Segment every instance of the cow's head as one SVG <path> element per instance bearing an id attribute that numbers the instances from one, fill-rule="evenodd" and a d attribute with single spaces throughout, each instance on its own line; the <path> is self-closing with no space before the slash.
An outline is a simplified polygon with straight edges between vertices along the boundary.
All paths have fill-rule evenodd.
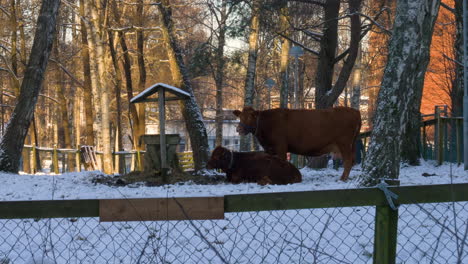
<path id="1" fill-rule="evenodd" d="M 211 157 L 207 163 L 207 169 L 224 169 L 224 170 L 229 168 L 231 159 L 232 152 L 224 147 L 218 146 L 213 150 Z"/>
<path id="2" fill-rule="evenodd" d="M 233 114 L 239 118 L 240 122 L 237 128 L 237 132 L 242 135 L 246 135 L 250 133 L 254 133 L 256 130 L 257 122 L 258 124 L 257 119 L 259 112 L 248 106 L 249 107 L 244 107 L 242 111 L 236 110 L 233 111 Z"/>

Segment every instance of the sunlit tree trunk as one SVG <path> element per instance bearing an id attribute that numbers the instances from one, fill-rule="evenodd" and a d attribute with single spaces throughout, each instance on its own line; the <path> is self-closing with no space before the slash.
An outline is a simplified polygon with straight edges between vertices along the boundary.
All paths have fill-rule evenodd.
<path id="1" fill-rule="evenodd" d="M 280 71 L 280 108 L 288 108 L 289 81 L 289 75 L 288 71 L 289 59 L 289 52 L 291 45 L 291 43 L 289 39 L 283 37 L 281 40 L 281 48 Z M 287 1 L 285 1 L 285 6 L 280 9 L 280 23 L 281 33 L 287 35 L 289 31 L 289 10 L 287 6 Z"/>
<path id="2" fill-rule="evenodd" d="M 43 0 L 41 8 L 39 13 L 35 35 L 30 57 L 26 68 L 17 103 L 12 116 L 7 126 L 6 131 L 0 142 L 0 170 L 7 172 L 17 173 L 19 168 L 19 162 L 21 153 L 23 148 L 24 140 L 33 117 L 34 110 L 43 81 L 45 72 L 55 35 L 56 21 L 60 0 Z"/>
<path id="3" fill-rule="evenodd" d="M 128 104 L 133 95 L 133 88 L 131 66 L 131 61 L 125 35 L 122 31 L 118 31 L 119 38 L 119 42 L 122 49 L 123 55 L 123 59 L 122 63 L 124 71 L 126 88 L 128 100 Z M 142 146 L 138 145 L 140 136 L 145 133 L 144 126 L 145 120 L 140 120 L 139 117 L 136 106 L 135 104 L 129 104 L 129 116 L 132 121 L 133 125 L 131 128 L 132 132 L 132 137 L 134 148 L 141 150 Z M 112 13 L 116 22 L 118 26 L 121 26 L 121 17 L 117 6 L 116 1 L 111 1 L 111 7 L 113 11 Z M 140 128 L 143 127 L 143 129 Z"/>
<path id="4" fill-rule="evenodd" d="M 16 5 L 15 0 L 10 0 L 10 7 L 11 11 L 10 22 L 12 35 L 11 36 L 11 68 L 12 72 L 14 75 L 11 79 L 11 83 L 15 97 L 19 95 L 20 87 L 20 83 L 18 77 L 18 55 L 17 50 L 18 36 L 17 32 L 18 30 L 17 13 L 17 9 Z"/>
<path id="5" fill-rule="evenodd" d="M 247 70 L 244 88 L 244 106 L 253 106 L 254 100 L 255 80 L 257 59 L 258 49 L 258 42 L 260 22 L 259 20 L 260 2 L 259 0 L 254 0 L 253 3 L 251 19 L 250 25 L 249 42 L 248 59 Z M 251 146 L 251 135 L 247 136 L 240 136 L 240 150 L 245 151 L 250 150 Z"/>
<path id="6" fill-rule="evenodd" d="M 121 100 L 122 74 L 118 63 L 116 51 L 114 45 L 114 39 L 112 33 L 108 32 L 108 35 L 110 52 L 114 68 L 114 73 L 116 82 L 115 85 L 115 95 L 117 112 L 116 121 L 116 139 L 117 144 L 116 145 L 117 151 L 123 151 L 122 132 L 122 128 L 121 119 L 122 113 Z M 123 172 L 123 169 L 125 164 L 124 155 L 119 155 L 117 160 L 118 162 L 119 173 Z"/>
<path id="7" fill-rule="evenodd" d="M 208 139 L 206 130 L 200 110 L 196 102 L 191 83 L 187 70 L 183 61 L 183 55 L 176 38 L 174 25 L 172 19 L 172 12 L 169 0 L 163 0 L 161 5 L 157 5 L 162 16 L 162 27 L 163 37 L 166 43 L 168 56 L 175 87 L 176 86 L 181 88 L 190 94 L 190 98 L 185 100 L 180 103 L 188 134 L 189 134 L 190 140 L 192 146 L 195 170 L 201 170 L 205 168 L 208 160 Z"/>
<path id="8" fill-rule="evenodd" d="M 91 1 L 85 4 L 87 13 L 91 15 L 89 25 L 88 43 L 90 47 L 91 55 L 97 67 L 91 67 L 91 74 L 95 84 L 100 99 L 101 121 L 101 139 L 103 154 L 104 173 L 109 174 L 113 174 L 113 164 L 112 159 L 110 122 L 109 113 L 110 101 L 109 88 L 105 80 L 105 67 L 104 56 L 105 56 L 103 43 L 105 41 L 100 17 L 98 10 L 98 5 L 100 2 Z"/>
<path id="9" fill-rule="evenodd" d="M 82 45 L 81 52 L 81 56 L 83 68 L 83 95 L 85 114 L 85 133 L 86 139 L 84 144 L 93 146 L 95 143 L 93 124 L 93 106 L 92 85 L 91 80 L 90 61 L 90 57 L 88 43 L 88 39 L 87 28 L 85 23 L 82 18 L 80 22 L 81 28 L 81 41 Z M 85 10 L 84 4 L 85 0 L 80 0 L 80 14 L 83 18 L 85 15 Z"/>
<path id="10" fill-rule="evenodd" d="M 64 147 L 68 149 L 72 148 L 71 132 L 69 119 L 68 106 L 68 102 L 66 96 L 65 85 L 64 81 L 65 77 L 63 73 L 58 64 L 60 63 L 59 58 L 59 51 L 58 47 L 59 41 L 57 37 L 56 42 L 54 49 L 54 56 L 57 61 L 57 66 L 55 72 L 56 87 L 58 102 L 58 111 L 59 109 L 57 124 L 59 127 L 59 129 L 63 135 L 60 138 L 64 145 L 62 146 L 59 145 L 58 147 Z M 67 155 L 67 166 L 70 171 L 74 167 L 74 162 L 73 164 L 74 157 Z"/>
<path id="11" fill-rule="evenodd" d="M 429 50 L 435 21 L 438 13 L 440 0 L 398 0 L 395 21 L 389 47 L 389 54 L 379 94 L 375 120 L 369 148 L 364 161 L 362 174 L 360 180 L 363 185 L 370 186 L 377 184 L 383 178 L 398 179 L 399 173 L 402 144 L 410 123 L 415 116 L 411 114 L 420 104 L 425 73 L 429 60 Z"/>

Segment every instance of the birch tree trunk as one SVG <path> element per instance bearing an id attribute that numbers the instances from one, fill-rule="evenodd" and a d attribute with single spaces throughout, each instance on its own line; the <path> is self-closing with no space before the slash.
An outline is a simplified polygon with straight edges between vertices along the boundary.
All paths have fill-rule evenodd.
<path id="1" fill-rule="evenodd" d="M 163 37 L 167 47 L 168 57 L 172 75 L 174 81 L 174 85 L 181 88 L 190 94 L 190 98 L 182 101 L 181 102 L 182 113 L 185 121 L 187 131 L 189 135 L 193 151 L 194 165 L 196 171 L 204 169 L 208 160 L 209 149 L 206 129 L 203 120 L 200 110 L 196 102 L 189 76 L 183 60 L 183 55 L 176 38 L 174 25 L 172 19 L 172 12 L 169 0 L 163 0 L 161 5 L 157 5 L 162 16 L 162 27 Z"/>
<path id="2" fill-rule="evenodd" d="M 398 179 L 399 173 L 403 136 L 408 128 L 412 117 L 411 113 L 420 103 L 425 72 L 429 61 L 429 50 L 434 24 L 438 13 L 440 0 L 398 0 L 397 5 L 396 16 L 392 36 L 389 46 L 389 53 L 380 91 L 371 141 L 363 166 L 363 172 L 360 178 L 362 185 L 372 186 L 380 182 L 382 178 Z"/>
<path id="3" fill-rule="evenodd" d="M 43 0 L 37 21 L 37 25 L 33 45 L 31 51 L 29 60 L 21 87 L 17 105 L 7 126 L 5 133 L 0 142 L 0 170 L 7 172 L 17 173 L 19 169 L 19 162 L 25 138 L 32 120 L 35 107 L 42 84 L 49 57 L 54 40 L 57 14 L 60 4 L 60 0 Z"/>
<path id="4" fill-rule="evenodd" d="M 96 89 L 100 99 L 101 121 L 101 140 L 102 144 L 104 169 L 103 170 L 105 174 L 113 174 L 113 168 L 111 144 L 111 137 L 109 111 L 109 107 L 110 103 L 109 98 L 109 88 L 104 80 L 105 76 L 104 47 L 104 37 L 102 25 L 100 21 L 100 17 L 98 13 L 98 7 L 99 1 L 90 1 L 85 5 L 87 13 L 91 15 L 89 26 L 88 42 L 90 46 L 91 56 L 94 60 L 96 67 L 91 67 L 92 81 L 94 78 Z"/>
<path id="5" fill-rule="evenodd" d="M 260 4 L 260 0 L 254 0 L 253 3 L 251 19 L 250 24 L 249 43 L 248 60 L 247 70 L 244 88 L 244 106 L 253 106 L 254 100 L 255 81 L 258 46 L 259 29 L 260 23 L 259 18 Z M 250 134 L 247 136 L 240 135 L 240 151 L 246 151 L 251 149 L 251 145 L 252 139 L 251 140 L 252 135 Z"/>
<path id="6" fill-rule="evenodd" d="M 222 145 L 223 135 L 223 121 L 224 117 L 222 109 L 223 108 L 224 70 L 225 65 L 224 52 L 224 48 L 226 40 L 226 34 L 227 26 L 226 28 L 227 16 L 227 0 L 222 0 L 221 14 L 221 23 L 219 26 L 218 40 L 218 44 L 216 52 L 216 56 L 217 60 L 216 67 L 215 79 L 216 85 L 216 105 L 215 128 L 216 132 L 215 145 L 218 146 Z"/>

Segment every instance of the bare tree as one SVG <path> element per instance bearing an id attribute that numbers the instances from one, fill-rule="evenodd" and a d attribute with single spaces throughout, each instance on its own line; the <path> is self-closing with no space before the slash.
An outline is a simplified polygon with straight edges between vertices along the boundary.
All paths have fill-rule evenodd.
<path id="1" fill-rule="evenodd" d="M 18 101 L 5 133 L 0 143 L 0 170 L 3 171 L 17 173 L 19 169 L 20 156 L 23 148 L 24 140 L 33 117 L 34 110 L 39 94 L 50 54 L 54 40 L 57 14 L 60 4 L 60 0 L 43 0 L 37 21 L 37 25 L 33 44 L 29 60 L 21 87 Z"/>

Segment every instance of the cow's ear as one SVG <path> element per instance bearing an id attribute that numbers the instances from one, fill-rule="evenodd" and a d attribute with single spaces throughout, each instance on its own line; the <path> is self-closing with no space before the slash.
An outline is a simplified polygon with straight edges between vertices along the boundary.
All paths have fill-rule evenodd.
<path id="1" fill-rule="evenodd" d="M 242 112 L 238 110 L 234 110 L 233 113 L 235 116 L 239 117 L 241 113 Z"/>

